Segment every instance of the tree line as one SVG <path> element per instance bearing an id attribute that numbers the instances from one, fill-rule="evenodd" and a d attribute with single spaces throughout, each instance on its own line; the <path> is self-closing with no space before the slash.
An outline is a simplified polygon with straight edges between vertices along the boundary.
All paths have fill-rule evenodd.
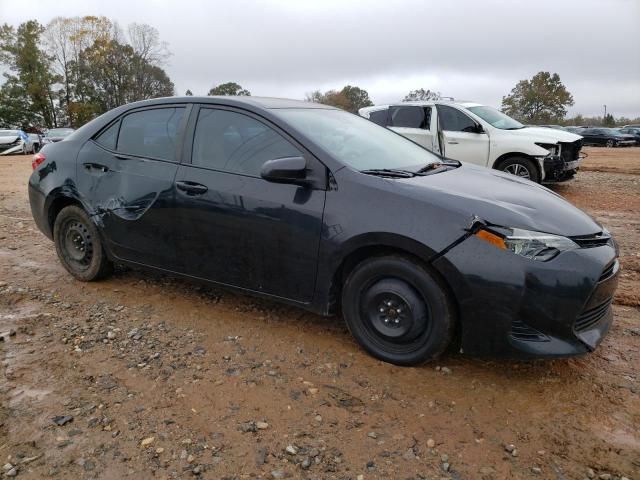
<path id="1" fill-rule="evenodd" d="M 48 128 L 60 126 L 78 127 L 98 115 L 120 105 L 138 100 L 174 94 L 174 86 L 162 66 L 170 55 L 166 43 L 161 41 L 157 30 L 150 25 L 133 23 L 124 28 L 105 17 L 87 16 L 83 17 L 57 17 L 45 26 L 32 19 L 15 27 L 5 24 L 0 29 L 0 62 L 9 70 L 0 89 L 0 122 L 5 126 L 12 126 Z"/>
<path id="2" fill-rule="evenodd" d="M 118 23 L 103 16 L 57 17 L 44 26 L 32 19 L 15 27 L 5 24 L 0 27 L 0 63 L 6 71 L 4 83 L 0 87 L 0 128 L 15 127 L 32 130 L 62 126 L 78 127 L 106 111 L 130 102 L 175 94 L 174 84 L 163 68 L 171 55 L 167 43 L 162 41 L 156 28 L 146 24 L 133 23 L 123 28 Z M 605 117 L 567 117 L 567 108 L 574 105 L 574 100 L 557 73 L 539 72 L 533 78 L 519 81 L 507 96 L 503 97 L 501 108 L 503 112 L 527 124 L 613 125 L 639 122 L 640 119 L 615 118 L 610 114 Z M 359 86 L 347 85 L 342 88 L 325 91 L 315 90 L 306 95 L 305 100 L 330 105 L 355 113 L 361 108 L 374 105 L 368 92 Z M 207 95 L 233 95 L 248 96 L 252 93 L 235 82 L 225 82 L 210 89 Z M 403 101 L 439 100 L 443 98 L 440 92 L 419 88 L 407 93 Z M 184 95 L 193 95 L 190 89 Z"/>

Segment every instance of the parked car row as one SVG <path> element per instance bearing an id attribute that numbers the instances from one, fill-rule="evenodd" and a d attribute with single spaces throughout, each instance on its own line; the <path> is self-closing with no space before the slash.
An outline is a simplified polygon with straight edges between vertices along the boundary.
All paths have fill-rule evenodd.
<path id="1" fill-rule="evenodd" d="M 360 109 L 359 114 L 379 125 L 387 127 L 419 144 L 429 150 L 447 158 L 504 171 L 540 183 L 560 182 L 572 178 L 580 167 L 582 142 L 581 136 L 560 130 L 526 126 L 492 107 L 470 102 L 438 101 L 402 102 L 397 104 L 373 106 Z"/>
<path id="2" fill-rule="evenodd" d="M 424 103 L 374 107 L 360 112 L 377 123 L 326 105 L 277 99 L 214 96 L 154 99 L 123 106 L 94 119 L 61 142 L 48 144 L 33 157 L 29 194 L 32 214 L 39 229 L 54 242 L 60 262 L 77 280 L 92 281 L 110 274 L 114 263 L 147 268 L 271 298 L 324 315 L 341 312 L 352 335 L 373 356 L 402 366 L 437 358 L 453 341 L 458 351 L 479 355 L 530 357 L 561 357 L 594 351 L 614 321 L 611 306 L 619 275 L 618 250 L 608 230 L 555 193 L 526 179 L 564 178 L 577 170 L 582 139 L 572 133 L 524 126 L 497 111 L 478 104 Z M 477 167 L 474 163 L 510 172 Z"/>
<path id="3" fill-rule="evenodd" d="M 540 127 L 564 130 L 582 136 L 584 140 L 583 144 L 593 146 L 619 147 L 640 145 L 640 126 L 631 125 L 620 128 L 590 127 L 550 125 L 538 125 Z"/>
<path id="4" fill-rule="evenodd" d="M 71 128 L 54 128 L 46 131 L 42 134 L 34 133 L 26 133 L 22 130 L 16 129 L 17 130 L 6 129 L 0 130 L 0 155 L 30 154 L 37 153 L 45 144 L 59 142 L 75 131 Z"/>

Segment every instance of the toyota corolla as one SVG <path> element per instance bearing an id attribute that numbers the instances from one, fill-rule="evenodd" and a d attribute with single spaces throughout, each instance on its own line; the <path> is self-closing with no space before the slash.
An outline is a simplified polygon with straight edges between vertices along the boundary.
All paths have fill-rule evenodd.
<path id="1" fill-rule="evenodd" d="M 519 357 L 555 357 L 582 354 L 596 349 L 613 321 L 611 305 L 618 277 L 617 247 L 607 229 L 545 187 L 508 174 L 440 158 L 402 136 L 362 118 L 328 106 L 288 100 L 246 97 L 188 97 L 149 100 L 119 107 L 90 122 L 60 142 L 48 145 L 34 157 L 29 192 L 32 212 L 39 229 L 54 242 L 60 263 L 79 281 L 99 280 L 110 273 L 114 264 L 142 267 L 224 286 L 291 304 L 324 315 L 341 314 L 355 339 L 373 356 L 398 365 L 411 365 L 438 357 L 450 344 L 468 354 Z"/>

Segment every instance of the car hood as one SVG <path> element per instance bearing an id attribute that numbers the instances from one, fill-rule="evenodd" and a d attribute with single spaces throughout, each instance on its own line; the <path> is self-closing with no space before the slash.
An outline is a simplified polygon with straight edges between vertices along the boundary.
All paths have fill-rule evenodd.
<path id="1" fill-rule="evenodd" d="M 18 140 L 19 140 L 19 137 L 17 136 L 2 136 L 4 137 L 0 137 L 0 145 L 12 144 L 13 143 Z"/>
<path id="2" fill-rule="evenodd" d="M 568 142 L 574 142 L 581 139 L 581 136 L 567 131 L 557 129 L 538 127 L 525 127 L 525 128 L 514 130 L 509 130 L 508 132 L 513 135 L 525 137 L 535 142 L 545 143 Z"/>
<path id="3" fill-rule="evenodd" d="M 537 231 L 566 236 L 578 236 L 595 234 L 603 229 L 588 215 L 545 187 L 509 174 L 490 169 L 467 164 L 446 172 L 394 181 L 410 191 L 404 192 L 418 200 L 423 200 L 432 204 L 436 203 L 446 209 L 452 209 L 470 219 L 475 216 L 491 224 Z"/>

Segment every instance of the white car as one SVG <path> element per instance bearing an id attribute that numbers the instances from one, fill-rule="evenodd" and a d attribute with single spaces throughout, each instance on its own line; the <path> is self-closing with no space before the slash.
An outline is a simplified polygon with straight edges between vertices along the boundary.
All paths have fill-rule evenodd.
<path id="1" fill-rule="evenodd" d="M 420 102 L 402 102 L 397 104 L 368 107 L 359 110 L 360 115 L 380 125 L 387 127 L 444 157 L 500 170 L 541 183 L 565 181 L 573 177 L 579 168 L 581 161 L 582 136 L 561 130 L 525 126 L 494 108 L 476 103 L 445 101 L 424 101 Z"/>
<path id="2" fill-rule="evenodd" d="M 24 154 L 31 153 L 35 153 L 34 144 L 26 133 L 21 130 L 0 130 L 0 155 Z"/>

